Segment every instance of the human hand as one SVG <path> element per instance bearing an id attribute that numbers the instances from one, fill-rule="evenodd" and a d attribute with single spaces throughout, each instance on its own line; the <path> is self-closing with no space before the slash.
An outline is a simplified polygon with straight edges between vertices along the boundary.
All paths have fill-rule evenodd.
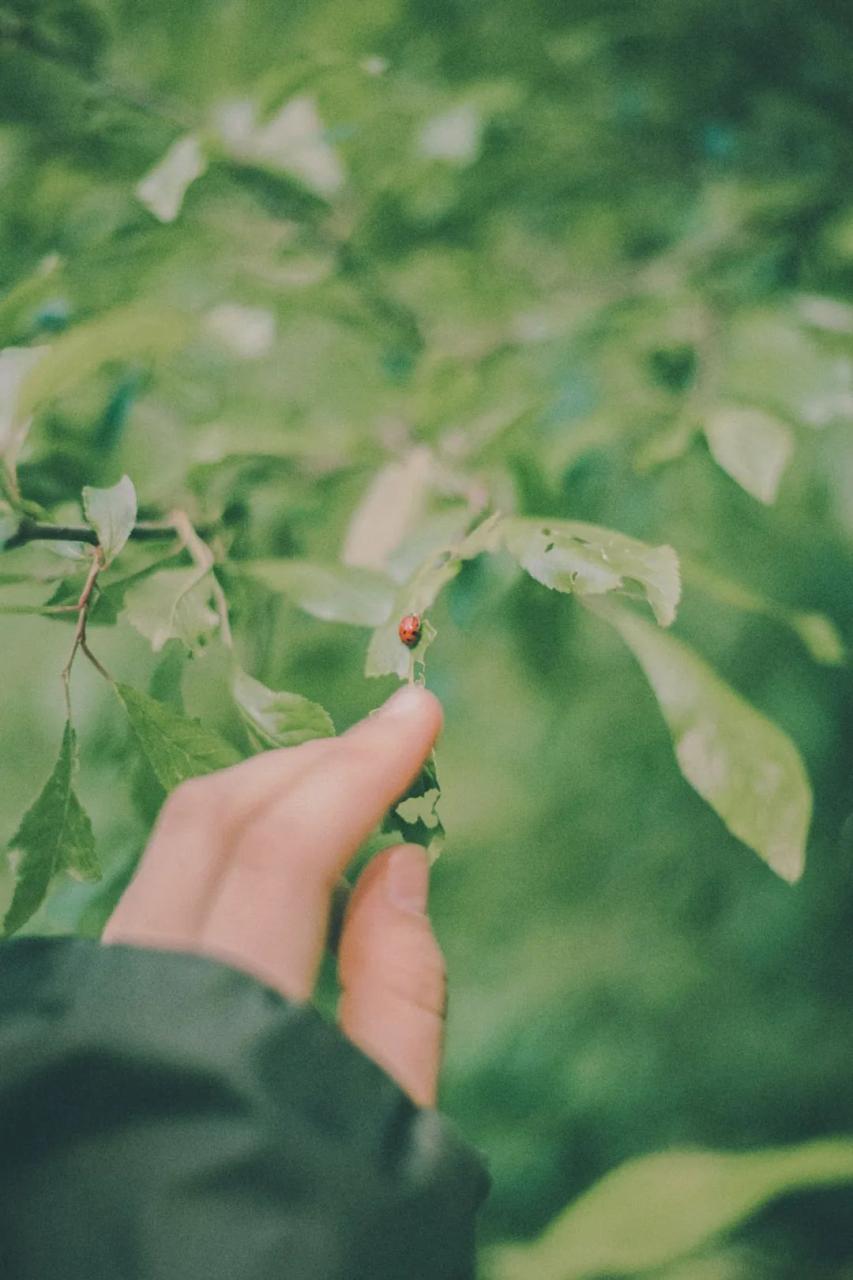
<path id="1" fill-rule="evenodd" d="M 441 727 L 442 713 L 437 698 L 418 686 L 404 686 L 377 712 L 338 737 L 268 752 L 220 772 L 182 784 L 166 801 L 138 870 L 106 926 L 103 942 L 200 952 L 242 968 L 297 1001 L 311 998 L 326 940 L 333 889 L 355 851 L 420 770 Z M 441 1058 L 445 988 L 444 962 L 427 917 L 428 856 L 419 845 L 399 845 L 377 854 L 360 875 L 348 905 L 339 946 L 340 1022 L 343 1032 L 388 1072 L 421 1106 L 434 1104 Z"/>

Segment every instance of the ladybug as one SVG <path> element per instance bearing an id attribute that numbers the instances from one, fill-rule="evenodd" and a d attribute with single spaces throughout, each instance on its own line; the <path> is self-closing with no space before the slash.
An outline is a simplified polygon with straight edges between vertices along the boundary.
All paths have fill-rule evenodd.
<path id="1" fill-rule="evenodd" d="M 406 616 L 400 621 L 398 629 L 398 634 L 401 641 L 405 646 L 411 649 L 417 646 L 420 640 L 422 632 L 422 625 L 420 616 L 416 614 L 411 614 Z"/>

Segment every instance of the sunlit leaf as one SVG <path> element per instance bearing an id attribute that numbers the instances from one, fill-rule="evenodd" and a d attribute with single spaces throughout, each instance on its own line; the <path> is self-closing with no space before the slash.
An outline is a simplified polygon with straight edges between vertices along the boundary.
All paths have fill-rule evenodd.
<path id="1" fill-rule="evenodd" d="M 514 517 L 505 519 L 500 526 L 503 540 L 508 550 L 536 580 L 553 589 L 583 596 L 599 595 L 624 588 L 626 581 L 640 585 L 660 625 L 667 626 L 673 621 L 680 597 L 680 572 L 677 555 L 670 546 L 652 546 L 612 530 L 577 521 L 556 521 Z"/>
<path id="2" fill-rule="evenodd" d="M 791 611 L 787 617 L 788 623 L 796 633 L 815 661 L 824 665 L 837 666 L 843 665 L 847 658 L 847 648 L 837 628 L 830 618 L 821 613 Z"/>
<path id="3" fill-rule="evenodd" d="M 9 348 L 0 352 L 0 459 L 6 462 L 10 467 L 14 467 L 22 443 L 25 438 L 33 415 L 22 404 L 22 389 L 49 349 L 46 345 L 27 348 Z"/>
<path id="4" fill-rule="evenodd" d="M 472 104 L 462 103 L 439 115 L 433 117 L 425 123 L 418 142 L 418 151 L 425 157 L 441 160 L 453 166 L 464 167 L 471 164 L 478 156 L 483 125 L 481 115 Z"/>
<path id="5" fill-rule="evenodd" d="M 285 103 L 272 118 L 262 123 L 257 121 L 254 103 L 244 99 L 222 103 L 216 112 L 215 121 L 221 142 L 228 154 L 237 160 L 289 174 L 318 196 L 328 199 L 335 195 L 344 184 L 345 174 L 339 155 L 328 139 L 313 96 L 298 96 Z"/>
<path id="6" fill-rule="evenodd" d="M 68 870 L 80 878 L 97 879 L 101 875 L 91 824 L 73 789 L 73 778 L 76 766 L 76 739 L 73 727 L 66 723 L 59 756 L 52 772 L 39 797 L 25 815 L 9 847 L 16 861 L 16 877 L 14 894 L 4 921 L 4 933 L 8 936 L 23 926 L 37 910 L 46 896 L 51 880 L 59 871 Z"/>
<path id="7" fill-rule="evenodd" d="M 206 329 L 234 355 L 241 359 L 252 360 L 261 358 L 271 350 L 276 336 L 276 323 L 274 314 L 270 309 L 262 307 L 250 307 L 235 303 L 223 303 L 211 310 L 206 317 Z"/>
<path id="8" fill-rule="evenodd" d="M 310 614 L 325 621 L 342 622 L 362 626 L 375 626 L 387 619 L 394 605 L 394 583 L 381 573 L 367 569 L 337 565 L 326 565 L 295 559 L 246 561 L 241 567 L 260 580 L 274 592 L 281 594 Z"/>
<path id="9" fill-rule="evenodd" d="M 771 1200 L 792 1192 L 838 1185 L 853 1181 L 853 1141 L 844 1138 L 822 1140 L 791 1147 L 740 1153 L 704 1151 L 672 1151 L 631 1160 L 611 1172 L 567 1208 L 533 1244 L 501 1248 L 493 1257 L 495 1280 L 591 1280 L 595 1277 L 633 1275 L 655 1269 L 684 1257 L 744 1221 Z"/>
<path id="10" fill-rule="evenodd" d="M 777 874 L 793 883 L 802 873 L 812 807 L 812 791 L 800 755 L 788 737 L 733 690 L 684 643 L 658 630 L 631 612 L 610 606 L 599 611 L 615 626 L 645 671 L 672 734 L 678 763 L 686 779 L 715 810 L 732 833 L 760 855 Z"/>
<path id="11" fill-rule="evenodd" d="M 392 554 L 402 541 L 418 524 L 424 512 L 433 477 L 434 463 L 430 450 L 421 446 L 411 450 L 401 461 L 390 463 L 381 469 L 373 479 L 350 520 L 341 557 L 344 564 L 382 570 L 387 568 Z"/>
<path id="12" fill-rule="evenodd" d="M 210 606 L 211 580 L 194 567 L 164 569 L 147 575 L 124 591 L 122 616 L 141 634 L 150 641 L 153 652 L 158 652 L 172 639 L 179 639 L 189 650 L 195 650 L 218 624 L 218 616 Z"/>
<path id="13" fill-rule="evenodd" d="M 154 168 L 149 171 L 136 187 L 137 198 L 160 221 L 166 223 L 174 221 L 180 212 L 185 195 L 191 184 L 205 173 L 209 163 L 199 138 L 193 134 L 187 134 L 174 142 Z"/>
<path id="14" fill-rule="evenodd" d="M 83 487 L 82 502 L 87 521 L 96 531 L 104 557 L 105 564 L 109 565 L 124 547 L 135 525 L 137 513 L 137 500 L 135 488 L 128 476 L 124 475 L 117 484 L 109 488 Z"/>
<path id="15" fill-rule="evenodd" d="M 115 684 L 116 691 L 125 709 L 140 746 L 158 780 L 167 792 L 186 780 L 230 766 L 239 760 L 239 755 L 230 744 L 199 722 L 182 715 L 138 690 L 124 684 Z"/>
<path id="16" fill-rule="evenodd" d="M 768 505 L 775 500 L 782 476 L 794 450 L 794 438 L 789 426 L 762 410 L 738 406 L 724 406 L 707 415 L 704 426 L 706 437 L 714 460 L 743 488 L 754 497 Z"/>
<path id="17" fill-rule="evenodd" d="M 820 333 L 811 330 L 781 308 L 746 313 L 733 319 L 727 333 L 727 357 L 722 377 L 723 391 L 730 400 L 762 406 L 798 424 L 821 428 L 839 420 L 849 421 L 853 407 L 853 361 L 849 354 L 841 357 L 827 346 Z"/>
<path id="18" fill-rule="evenodd" d="M 271 690 L 238 668 L 235 672 L 232 688 L 236 704 L 253 744 L 261 749 L 296 746 L 311 739 L 334 736 L 335 728 L 330 716 L 323 707 L 298 694 Z"/>

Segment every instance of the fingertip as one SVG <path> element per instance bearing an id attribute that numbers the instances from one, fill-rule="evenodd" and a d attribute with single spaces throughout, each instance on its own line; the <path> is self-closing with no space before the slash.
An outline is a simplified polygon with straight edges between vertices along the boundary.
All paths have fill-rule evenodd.
<path id="1" fill-rule="evenodd" d="M 438 736 L 443 723 L 443 707 L 436 695 L 424 686 L 416 684 L 405 684 L 395 691 L 379 709 L 376 714 L 383 719 L 396 719 L 407 720 L 422 724 L 430 729 L 434 737 Z"/>

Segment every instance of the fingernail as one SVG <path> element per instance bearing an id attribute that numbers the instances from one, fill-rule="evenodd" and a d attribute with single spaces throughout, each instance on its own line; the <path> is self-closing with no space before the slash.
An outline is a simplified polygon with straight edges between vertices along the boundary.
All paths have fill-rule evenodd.
<path id="1" fill-rule="evenodd" d="M 423 696 L 418 687 L 407 684 L 397 690 L 379 709 L 378 714 L 385 716 L 398 716 L 402 717 L 411 715 L 423 707 Z"/>
<path id="2" fill-rule="evenodd" d="M 429 863 L 426 851 L 415 847 L 405 847 L 397 850 L 392 854 L 389 863 L 386 884 L 389 899 L 393 905 L 399 909 L 423 915 L 426 911 L 428 899 L 429 875 Z"/>

